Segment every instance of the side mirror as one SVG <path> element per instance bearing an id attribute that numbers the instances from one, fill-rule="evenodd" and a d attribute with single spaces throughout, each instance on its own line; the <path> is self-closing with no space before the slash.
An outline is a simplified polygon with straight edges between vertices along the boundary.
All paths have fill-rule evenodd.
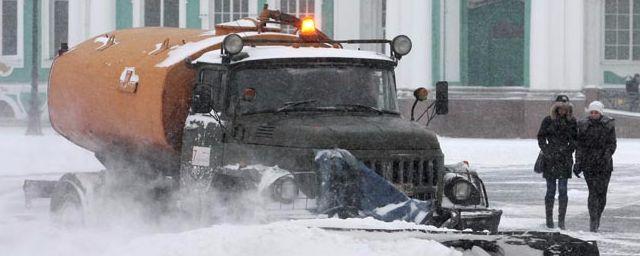
<path id="1" fill-rule="evenodd" d="M 191 108 L 193 113 L 209 113 L 213 110 L 212 103 L 212 91 L 211 93 L 212 88 L 208 85 L 204 84 L 196 84 L 193 93 L 192 102 L 192 106 Z"/>
<path id="2" fill-rule="evenodd" d="M 245 88 L 242 93 L 241 100 L 248 102 L 252 102 L 255 99 L 256 95 L 256 90 L 253 88 Z"/>
<path id="3" fill-rule="evenodd" d="M 415 121 L 414 112 L 418 102 L 427 100 L 429 91 L 425 88 L 424 87 L 420 87 L 416 89 L 413 94 L 415 98 L 415 100 L 412 106 L 411 111 L 411 121 Z"/>
<path id="4" fill-rule="evenodd" d="M 448 82 L 444 81 L 440 81 L 436 83 L 436 101 L 428 105 L 427 109 L 418 117 L 417 122 L 426 114 L 428 120 L 426 124 L 428 126 L 431 120 L 432 120 L 438 115 L 444 115 L 448 113 Z M 428 98 L 429 91 L 422 87 L 415 89 L 414 94 L 415 100 L 411 109 L 411 121 L 416 121 L 414 114 L 415 109 L 419 101 L 426 101 Z"/>
<path id="5" fill-rule="evenodd" d="M 413 94 L 417 101 L 422 101 L 427 100 L 428 94 L 429 93 L 427 89 L 423 87 L 420 87 L 415 90 Z"/>
<path id="6" fill-rule="evenodd" d="M 440 81 L 436 83 L 436 94 L 435 111 L 437 115 L 444 115 L 448 113 L 448 82 L 444 81 Z"/>

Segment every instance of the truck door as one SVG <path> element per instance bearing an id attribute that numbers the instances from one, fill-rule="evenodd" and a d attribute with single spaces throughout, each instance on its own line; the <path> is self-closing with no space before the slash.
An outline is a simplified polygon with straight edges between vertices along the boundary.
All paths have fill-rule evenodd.
<path id="1" fill-rule="evenodd" d="M 209 67 L 200 69 L 198 74 L 197 83 L 194 87 L 191 111 L 186 120 L 183 135 L 181 159 L 181 182 L 195 182 L 205 186 L 210 182 L 214 171 L 222 164 L 224 145 L 223 141 L 225 130 L 225 122 L 222 117 L 223 113 L 224 99 L 224 77 L 226 73 L 222 67 Z"/>

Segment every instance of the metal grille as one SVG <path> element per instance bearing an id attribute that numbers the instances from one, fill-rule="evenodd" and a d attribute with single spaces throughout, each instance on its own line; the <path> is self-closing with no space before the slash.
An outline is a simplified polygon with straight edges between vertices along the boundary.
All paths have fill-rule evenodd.
<path id="1" fill-rule="evenodd" d="M 437 184 L 437 174 L 436 161 L 416 158 L 412 159 L 407 158 L 405 159 L 368 159 L 364 161 L 365 165 L 373 170 L 379 175 L 385 178 L 410 197 L 424 200 L 434 198 Z"/>
<path id="2" fill-rule="evenodd" d="M 273 126 L 259 126 L 256 131 L 255 135 L 256 137 L 265 138 L 272 138 L 275 130 L 275 127 Z"/>

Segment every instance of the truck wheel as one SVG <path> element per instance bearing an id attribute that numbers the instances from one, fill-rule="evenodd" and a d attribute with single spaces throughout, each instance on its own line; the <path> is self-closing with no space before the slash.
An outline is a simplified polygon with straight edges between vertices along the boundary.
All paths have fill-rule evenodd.
<path id="1" fill-rule="evenodd" d="M 70 184 L 65 182 L 57 186 L 52 196 L 50 208 L 51 218 L 54 223 L 67 227 L 79 227 L 84 225 L 84 213 L 80 197 L 76 189 Z"/>

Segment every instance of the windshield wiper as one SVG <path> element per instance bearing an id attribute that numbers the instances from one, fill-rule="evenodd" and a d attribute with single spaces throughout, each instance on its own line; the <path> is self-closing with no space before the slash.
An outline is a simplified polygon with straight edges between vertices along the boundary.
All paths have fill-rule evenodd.
<path id="1" fill-rule="evenodd" d="M 358 109 L 372 111 L 381 114 L 385 113 L 386 111 L 370 106 L 361 104 L 337 104 L 336 107 L 344 107 Z"/>
<path id="2" fill-rule="evenodd" d="M 288 102 L 284 103 L 284 105 L 276 110 L 275 113 L 277 113 L 285 111 L 290 109 L 296 106 L 306 104 L 317 102 L 317 100 L 315 99 L 309 99 L 311 100 L 296 101 L 292 102 Z"/>

